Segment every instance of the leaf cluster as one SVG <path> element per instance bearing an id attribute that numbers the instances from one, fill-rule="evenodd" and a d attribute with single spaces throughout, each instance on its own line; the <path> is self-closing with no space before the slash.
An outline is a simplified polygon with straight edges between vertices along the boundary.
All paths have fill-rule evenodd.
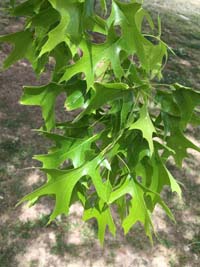
<path id="1" fill-rule="evenodd" d="M 151 240 L 153 228 L 151 216 L 156 205 L 160 205 L 171 219 L 175 219 L 160 195 L 166 185 L 181 196 L 181 190 L 179 184 L 166 167 L 167 162 L 171 156 L 180 168 L 183 160 L 187 155 L 187 149 L 191 148 L 200 151 L 184 134 L 187 124 L 199 124 L 200 92 L 177 84 L 167 85 L 159 83 L 168 54 L 168 48 L 161 38 L 161 25 L 155 26 L 150 15 L 143 7 L 141 1 L 132 0 L 124 2 L 117 0 L 111 1 L 111 10 L 108 11 L 106 0 L 100 0 L 97 14 L 93 0 L 29 0 L 17 5 L 12 0 L 10 11 L 14 16 L 22 16 L 26 19 L 23 31 L 1 36 L 0 41 L 13 44 L 13 50 L 2 65 L 6 69 L 19 60 L 28 59 L 37 75 L 44 72 L 49 61 L 53 65 L 50 83 L 40 86 L 25 86 L 21 100 L 22 105 L 36 105 L 41 107 L 44 124 L 38 132 L 53 142 L 48 154 L 34 156 L 42 165 L 42 170 L 47 176 L 46 184 L 26 196 L 21 201 L 29 201 L 33 203 L 40 197 L 48 195 L 55 197 L 55 206 L 50 218 L 50 222 L 60 214 L 68 214 L 70 206 L 77 201 L 84 207 L 83 220 L 96 218 L 98 225 L 98 238 L 103 243 L 107 226 L 113 236 L 116 231 L 116 222 L 112 212 L 118 213 L 121 226 L 126 234 L 138 220 L 144 227 L 146 233 Z M 66 114 L 72 114 L 74 119 L 61 122 L 56 121 L 55 110 L 56 99 L 61 93 L 66 96 L 65 103 Z"/>

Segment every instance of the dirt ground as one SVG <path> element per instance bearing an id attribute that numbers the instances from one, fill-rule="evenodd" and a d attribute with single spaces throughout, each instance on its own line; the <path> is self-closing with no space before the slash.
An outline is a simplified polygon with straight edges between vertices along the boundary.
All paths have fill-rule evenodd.
<path id="1" fill-rule="evenodd" d="M 176 225 L 169 221 L 161 209 L 157 208 L 154 215 L 155 228 L 159 239 L 155 239 L 154 246 L 151 246 L 140 225 L 136 226 L 125 238 L 120 230 L 115 238 L 107 235 L 104 248 L 101 247 L 96 239 L 96 227 L 94 223 L 82 223 L 81 218 L 81 207 L 77 205 L 72 206 L 69 218 L 61 217 L 57 218 L 51 225 L 45 226 L 54 203 L 47 198 L 43 198 L 36 206 L 29 208 L 24 204 L 16 208 L 15 205 L 20 198 L 44 182 L 44 178 L 40 172 L 30 168 L 38 164 L 32 158 L 33 154 L 38 154 L 45 151 L 45 141 L 32 130 L 41 124 L 41 111 L 35 107 L 20 106 L 18 103 L 23 85 L 30 85 L 48 82 L 48 74 L 46 74 L 38 81 L 27 62 L 23 61 L 16 64 L 10 69 L 4 72 L 0 72 L 0 166 L 0 267 L 129 267 L 200 267 L 200 209 L 199 205 L 200 197 L 200 155 L 191 150 L 190 157 L 184 161 L 183 169 L 179 170 L 170 165 L 171 170 L 178 180 L 183 183 L 183 200 L 165 190 L 164 197 L 172 210 L 177 221 Z M 177 81 L 183 84 L 200 89 L 200 69 L 199 65 L 200 53 L 200 0 L 161 0 L 152 0 L 145 3 L 154 17 L 159 13 L 163 22 L 163 38 L 174 50 L 177 56 L 170 55 L 169 62 L 165 71 L 164 82 L 170 82 Z M 16 31 L 22 24 L 20 20 L 14 20 L 5 16 L 0 8 L 0 34 Z M 193 141 L 200 146 L 200 126 L 196 130 L 189 128 L 187 133 Z M 9 47 L 4 45 L 0 47 L 0 64 L 9 52 Z"/>

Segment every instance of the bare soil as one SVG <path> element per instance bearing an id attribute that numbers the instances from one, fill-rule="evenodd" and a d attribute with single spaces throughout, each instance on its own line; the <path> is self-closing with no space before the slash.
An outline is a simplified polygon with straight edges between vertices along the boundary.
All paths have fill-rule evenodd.
<path id="1" fill-rule="evenodd" d="M 176 225 L 169 221 L 159 207 L 155 210 L 154 218 L 155 226 L 158 236 L 152 247 L 146 238 L 140 225 L 136 226 L 125 238 L 120 230 L 115 238 L 107 235 L 104 248 L 101 247 L 96 239 L 96 223 L 82 223 L 81 218 L 81 208 L 78 204 L 72 207 L 69 218 L 59 217 L 52 225 L 45 226 L 53 206 L 53 200 L 44 197 L 39 203 L 29 209 L 26 205 L 14 206 L 20 198 L 44 182 L 44 178 L 40 172 L 29 168 L 38 164 L 31 159 L 34 154 L 44 152 L 47 143 L 31 129 L 37 128 L 41 123 L 41 111 L 36 107 L 26 107 L 18 104 L 23 85 L 44 84 L 49 80 L 49 73 L 45 74 L 41 79 L 37 80 L 29 65 L 26 61 L 21 61 L 5 72 L 0 72 L 0 121 L 1 125 L 0 132 L 0 229 L 0 266 L 5 267 L 102 267 L 200 267 L 200 209 L 199 205 L 200 197 L 200 155 L 192 150 L 189 158 L 184 161 L 183 169 L 179 170 L 170 165 L 171 170 L 178 180 L 183 183 L 183 200 L 165 190 L 164 197 L 172 210 L 177 221 Z M 158 11 L 163 19 L 163 38 L 175 50 L 177 57 L 171 56 L 164 76 L 166 82 L 178 81 L 184 84 L 200 88 L 200 70 L 199 66 L 200 50 L 200 20 L 200 0 L 194 0 L 164 0 L 146 1 L 147 8 L 154 14 Z M 22 27 L 22 21 L 5 18 L 0 11 L 0 28 L 1 34 L 13 32 Z M 200 146 L 200 127 L 195 130 L 190 128 L 187 135 Z M 10 51 L 10 46 L 4 45 L 0 49 L 0 63 Z"/>

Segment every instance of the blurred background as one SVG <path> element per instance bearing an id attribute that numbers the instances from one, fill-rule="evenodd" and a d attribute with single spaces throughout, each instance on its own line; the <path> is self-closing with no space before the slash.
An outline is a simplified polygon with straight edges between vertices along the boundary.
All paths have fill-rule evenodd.
<path id="1" fill-rule="evenodd" d="M 27 61 L 21 61 L 5 72 L 0 72 L 0 207 L 0 267 L 77 267 L 81 266 L 90 267 L 186 267 L 200 267 L 200 155 L 191 150 L 189 158 L 184 161 L 184 165 L 182 170 L 169 166 L 175 177 L 184 184 L 183 191 L 183 200 L 178 199 L 175 194 L 171 194 L 167 189 L 163 192 L 163 196 L 176 217 L 177 225 L 172 223 L 158 207 L 156 210 L 153 219 L 158 236 L 152 247 L 144 233 L 142 228 L 138 223 L 125 238 L 121 229 L 114 238 L 108 234 L 103 249 L 95 238 L 97 230 L 95 222 L 85 223 L 81 221 L 81 207 L 77 204 L 71 208 L 69 217 L 59 217 L 50 226 L 45 227 L 54 202 L 48 198 L 43 198 L 34 206 L 29 209 L 25 203 L 15 209 L 15 205 L 20 198 L 43 183 L 45 179 L 39 171 L 28 168 L 39 164 L 32 159 L 33 154 L 45 153 L 47 142 L 30 129 L 36 128 L 42 123 L 40 109 L 33 107 L 20 106 L 18 102 L 21 94 L 23 85 L 43 84 L 47 82 L 49 77 L 49 71 L 38 81 Z M 164 72 L 163 82 L 168 83 L 178 82 L 184 85 L 193 87 L 200 91 L 200 0 L 146 0 L 145 5 L 156 21 L 158 13 L 162 21 L 163 39 L 175 52 L 176 56 L 170 54 L 168 63 Z M 0 34 L 15 32 L 23 27 L 23 18 L 11 18 L 5 10 L 8 6 L 8 1 L 0 1 Z M 200 127 L 196 129 L 188 128 L 187 136 L 198 145 L 200 145 Z M 10 45 L 0 45 L 0 65 L 10 50 Z M 58 117 L 64 115 L 59 113 Z"/>

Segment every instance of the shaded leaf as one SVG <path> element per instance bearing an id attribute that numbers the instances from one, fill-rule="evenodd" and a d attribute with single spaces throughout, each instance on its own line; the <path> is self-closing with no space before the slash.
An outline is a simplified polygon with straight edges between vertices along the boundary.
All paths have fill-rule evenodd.
<path id="1" fill-rule="evenodd" d="M 32 33 L 28 30 L 24 30 L 26 31 L 23 31 L 7 35 L 1 36 L 0 37 L 0 42 L 4 42 L 11 43 L 14 47 L 12 51 L 8 57 L 6 59 L 3 64 L 4 69 L 6 69 L 19 60 L 23 59 L 27 59 L 33 64 L 34 64 L 35 56 L 35 50 L 33 42 L 33 37 Z"/>
<path id="2" fill-rule="evenodd" d="M 63 87 L 54 83 L 50 83 L 50 84 L 42 86 L 28 87 L 24 87 L 24 92 L 22 97 L 21 98 L 20 103 L 24 105 L 34 105 L 41 106 L 42 109 L 42 113 L 47 131 L 51 130 L 55 125 L 55 116 L 54 111 L 56 98 L 60 93 L 63 89 Z"/>

